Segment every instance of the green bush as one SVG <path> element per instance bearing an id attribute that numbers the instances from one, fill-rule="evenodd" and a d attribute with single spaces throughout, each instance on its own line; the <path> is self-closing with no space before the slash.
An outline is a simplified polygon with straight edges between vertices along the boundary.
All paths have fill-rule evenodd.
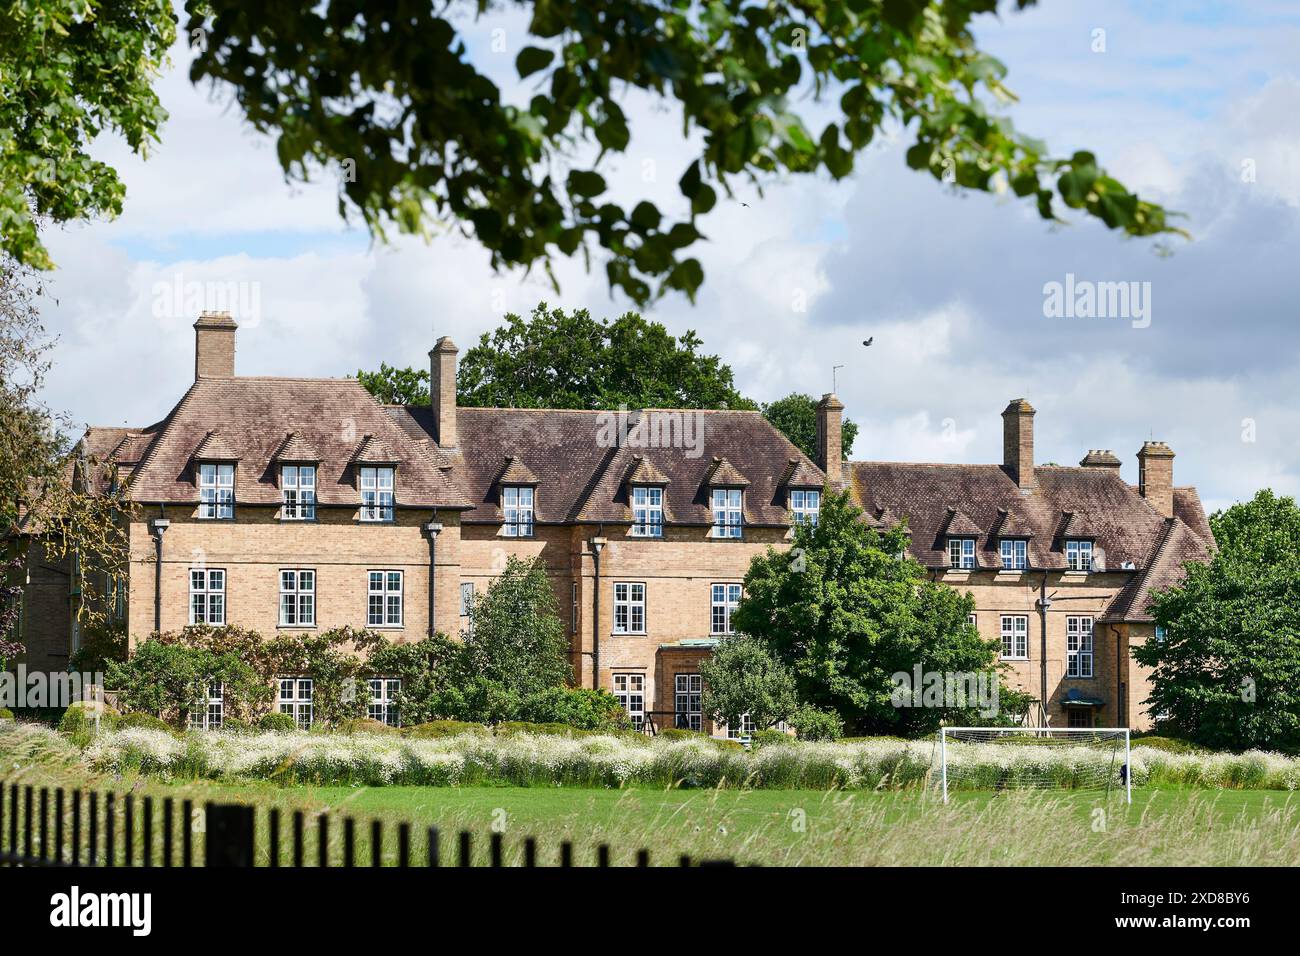
<path id="1" fill-rule="evenodd" d="M 591 731 L 576 728 L 566 724 L 554 722 L 538 723 L 523 721 L 506 721 L 496 725 L 494 729 L 497 736 L 511 736 L 519 734 L 547 735 L 573 737 L 590 735 Z"/>
<path id="2" fill-rule="evenodd" d="M 298 729 L 293 717 L 287 714 L 274 712 L 261 716 L 255 724 L 258 730 L 284 733 L 292 733 Z"/>
<path id="3" fill-rule="evenodd" d="M 767 746 L 793 743 L 795 738 L 783 731 L 772 728 L 755 731 L 750 740 L 751 747 L 756 749 Z"/>
<path id="4" fill-rule="evenodd" d="M 790 719 L 790 723 L 800 739 L 815 741 L 829 741 L 839 739 L 843 733 L 843 722 L 837 714 L 808 705 L 804 705 L 797 709 Z"/>
<path id="5" fill-rule="evenodd" d="M 244 720 L 236 718 L 230 718 L 222 720 L 221 729 L 231 733 L 246 733 L 250 732 L 254 729 L 253 725 Z"/>
<path id="6" fill-rule="evenodd" d="M 367 718 L 346 720 L 337 725 L 337 732 L 347 735 L 358 733 L 385 734 L 395 734 L 399 733 L 398 729 L 382 722 Z"/>
<path id="7" fill-rule="evenodd" d="M 485 735 L 489 734 L 489 729 L 481 724 L 472 722 L 451 720 L 436 720 L 419 724 L 403 729 L 404 735 L 419 739 L 428 739 L 455 736 L 463 734 L 474 734 Z"/>
<path id="8" fill-rule="evenodd" d="M 154 715 L 140 712 L 128 712 L 115 720 L 115 729 L 141 728 L 147 729 L 162 730 L 172 732 L 175 728 Z"/>
<path id="9" fill-rule="evenodd" d="M 606 689 L 554 687 L 527 696 L 520 702 L 519 721 L 541 724 L 563 724 L 583 730 L 609 732 L 630 729 L 630 720 L 618 699 Z"/>
<path id="10" fill-rule="evenodd" d="M 666 728 L 657 732 L 657 737 L 668 740 L 694 740 L 718 746 L 723 749 L 744 750 L 743 745 L 737 741 L 714 737 L 701 731 L 697 731 L 680 728 Z"/>
<path id="11" fill-rule="evenodd" d="M 14 715 L 12 711 L 6 708 L 0 708 L 0 720 L 14 720 Z"/>
<path id="12" fill-rule="evenodd" d="M 71 704 L 64 713 L 58 725 L 58 730 L 68 736 L 75 745 L 84 747 L 91 741 L 95 728 L 95 714 L 99 713 L 101 729 L 106 731 L 114 728 L 118 715 L 115 710 L 95 701 L 78 701 Z"/>

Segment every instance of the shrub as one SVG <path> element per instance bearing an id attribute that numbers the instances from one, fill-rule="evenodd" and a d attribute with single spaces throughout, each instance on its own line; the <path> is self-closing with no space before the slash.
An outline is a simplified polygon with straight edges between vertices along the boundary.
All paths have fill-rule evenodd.
<path id="1" fill-rule="evenodd" d="M 615 696 L 606 689 L 555 687 L 530 695 L 523 700 L 519 709 L 519 720 L 542 724 L 565 724 L 578 729 L 593 731 L 620 731 L 632 727 L 626 712 Z"/>
<path id="2" fill-rule="evenodd" d="M 258 730 L 282 733 L 292 733 L 298 729 L 293 717 L 287 714 L 275 712 L 260 716 L 255 725 Z"/>
<path id="3" fill-rule="evenodd" d="M 793 743 L 795 738 L 783 731 L 772 728 L 755 731 L 750 740 L 751 747 L 758 748 L 767 746 Z"/>
<path id="4" fill-rule="evenodd" d="M 12 711 L 6 708 L 0 708 L 0 720 L 14 720 L 14 715 Z"/>
<path id="5" fill-rule="evenodd" d="M 183 727 L 190 713 L 205 706 L 209 684 L 214 681 L 222 682 L 224 694 L 232 707 L 240 708 L 248 701 L 269 697 L 271 690 L 239 654 L 233 651 L 218 653 L 208 648 L 168 642 L 152 636 L 140 645 L 130 659 L 122 663 L 110 662 L 105 676 L 109 686 L 117 688 L 119 701 L 128 710 L 151 714 Z"/>
<path id="6" fill-rule="evenodd" d="M 154 715 L 140 712 L 128 712 L 115 720 L 115 729 L 141 728 L 160 730 L 171 732 L 173 728 L 167 723 Z"/>
<path id="7" fill-rule="evenodd" d="M 744 750 L 743 745 L 737 741 L 714 737 L 701 731 L 697 731 L 681 728 L 666 728 L 657 732 L 657 737 L 673 741 L 695 741 L 710 745 L 714 745 L 723 749 Z"/>
<path id="8" fill-rule="evenodd" d="M 808 705 L 803 705 L 791 717 L 790 723 L 800 739 L 814 741 L 832 741 L 840 738 L 843 733 L 843 722 L 837 714 Z"/>
<path id="9" fill-rule="evenodd" d="M 382 722 L 367 718 L 345 720 L 338 725 L 337 732 L 347 735 L 358 733 L 385 734 L 395 734 L 400 733 L 397 729 Z"/>
<path id="10" fill-rule="evenodd" d="M 58 730 L 69 737 L 76 746 L 85 747 L 93 737 L 95 717 L 98 713 L 101 730 L 112 730 L 117 718 L 117 712 L 103 704 L 95 701 L 78 701 L 72 703 L 65 711 L 58 725 Z"/>
<path id="11" fill-rule="evenodd" d="M 464 734 L 474 734 L 486 736 L 489 732 L 488 728 L 481 724 L 471 722 L 450 720 L 436 720 L 419 724 L 403 729 L 404 735 L 418 739 L 429 739 L 456 736 Z"/>
<path id="12" fill-rule="evenodd" d="M 1131 739 L 1131 747 L 1148 747 L 1166 752 L 1184 754 L 1207 753 L 1208 751 L 1189 741 L 1157 735 Z"/>

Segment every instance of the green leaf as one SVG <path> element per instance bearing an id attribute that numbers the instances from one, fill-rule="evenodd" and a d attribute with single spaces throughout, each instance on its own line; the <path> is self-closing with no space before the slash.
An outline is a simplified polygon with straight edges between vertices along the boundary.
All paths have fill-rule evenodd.
<path id="1" fill-rule="evenodd" d="M 516 58 L 516 68 L 521 79 L 529 76 L 549 66 L 555 56 L 554 51 L 535 47 L 527 46 L 520 50 Z"/>
<path id="2" fill-rule="evenodd" d="M 570 172 L 567 180 L 569 192 L 574 195 L 585 197 L 594 197 L 604 192 L 606 188 L 606 182 L 601 175 L 593 171 L 574 170 Z"/>

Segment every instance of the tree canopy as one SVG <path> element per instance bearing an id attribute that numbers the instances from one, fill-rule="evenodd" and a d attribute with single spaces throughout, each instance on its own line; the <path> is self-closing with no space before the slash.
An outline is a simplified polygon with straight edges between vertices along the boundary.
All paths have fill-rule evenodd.
<path id="1" fill-rule="evenodd" d="M 1062 207 L 1078 210 L 1127 235 L 1148 236 L 1174 231 L 1165 210 L 1129 192 L 1085 149 L 1063 157 L 1015 129 L 1001 110 L 1015 98 L 1005 85 L 1006 67 L 975 44 L 972 20 L 997 14 L 997 0 L 888 0 L 882 3 L 718 0 L 704 5 L 648 0 L 617 0 L 598 7 L 579 0 L 489 0 L 380 6 L 330 0 L 314 4 L 249 4 L 247 0 L 187 0 L 185 32 L 196 55 L 190 77 L 232 97 L 251 126 L 275 139 L 277 158 L 289 182 L 336 176 L 340 214 L 358 218 L 378 237 L 392 230 L 423 235 L 452 222 L 491 253 L 493 267 L 550 267 L 558 256 L 602 262 L 609 285 L 641 305 L 673 289 L 694 298 L 705 276 L 692 248 L 704 238 L 702 218 L 741 180 L 763 187 L 788 174 L 850 176 L 859 154 L 884 132 L 903 130 L 908 165 L 958 189 L 1009 192 L 1031 203 L 1044 220 L 1057 221 Z M 19 261 L 46 269 L 53 265 L 37 233 L 34 214 L 62 222 L 121 212 L 124 188 L 114 168 L 91 156 L 92 141 L 103 131 L 118 132 L 135 152 L 145 154 L 165 116 L 154 88 L 177 25 L 167 0 L 92 0 L 84 4 L 29 0 L 8 5 L 0 34 L 0 243 Z M 693 154 L 681 168 L 652 172 L 676 180 L 681 200 L 665 210 L 641 195 L 617 201 L 607 179 L 613 157 L 627 153 L 634 133 L 623 105 L 629 88 L 678 110 Z M 467 17 L 518 8 L 530 13 L 523 42 L 494 37 L 492 53 L 513 53 L 515 70 L 532 95 L 515 103 L 474 63 L 459 24 Z"/>
<path id="2" fill-rule="evenodd" d="M 1148 705 L 1172 733 L 1211 747 L 1237 750 L 1251 748 L 1300 751 L 1300 510 L 1292 498 L 1276 496 L 1265 488 L 1252 499 L 1210 516 L 1217 547 L 1208 563 L 1190 562 L 1181 585 L 1154 594 L 1150 613 L 1161 630 L 1161 637 L 1134 647 L 1133 656 L 1141 664 L 1153 668 Z"/>
<path id="3" fill-rule="evenodd" d="M 817 525 L 799 524 L 789 552 L 772 549 L 754 558 L 745 577 L 744 595 L 732 618 L 735 629 L 764 643 L 774 659 L 793 672 L 799 700 L 818 709 L 837 713 L 852 732 L 915 734 L 935 728 L 942 717 L 951 717 L 958 708 L 896 708 L 893 675 L 915 671 L 996 676 L 996 643 L 983 640 L 968 619 L 974 604 L 970 595 L 931 581 L 922 565 L 904 555 L 907 535 L 901 526 L 880 532 L 860 520 L 862 514 L 845 493 L 826 491 Z"/>

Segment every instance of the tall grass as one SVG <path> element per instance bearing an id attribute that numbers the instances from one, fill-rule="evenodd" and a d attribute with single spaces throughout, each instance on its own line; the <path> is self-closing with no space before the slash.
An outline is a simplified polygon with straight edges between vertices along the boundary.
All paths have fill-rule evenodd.
<path id="1" fill-rule="evenodd" d="M 361 733 L 350 735 L 196 732 L 179 735 L 137 727 L 103 734 L 84 753 L 93 770 L 110 773 L 136 772 L 184 779 L 271 780 L 285 784 L 467 786 L 483 784 L 615 788 L 633 786 L 700 788 L 749 788 L 838 790 L 917 788 L 932 780 L 936 751 L 931 741 L 868 740 L 859 742 L 778 744 L 751 751 L 720 747 L 708 740 L 671 740 L 600 736 L 573 738 L 519 734 L 505 737 L 471 734 L 435 739 L 414 739 Z M 1117 786 L 1121 756 L 1093 748 L 949 745 L 950 789 L 995 790 L 1044 785 L 1062 789 Z M 1300 783 L 1300 761 L 1275 754 L 1178 754 L 1137 746 L 1131 755 L 1134 786 L 1165 785 L 1210 788 L 1295 790 Z"/>

